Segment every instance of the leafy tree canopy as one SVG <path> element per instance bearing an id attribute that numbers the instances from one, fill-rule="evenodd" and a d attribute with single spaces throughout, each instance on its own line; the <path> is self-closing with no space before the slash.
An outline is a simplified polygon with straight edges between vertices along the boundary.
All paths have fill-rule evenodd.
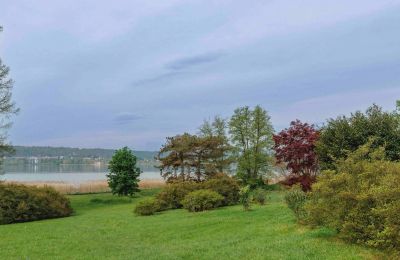
<path id="1" fill-rule="evenodd" d="M 262 179 L 269 170 L 271 165 L 272 151 L 273 142 L 272 137 L 274 131 L 267 111 L 260 106 L 256 106 L 253 110 L 246 106 L 238 108 L 235 111 L 229 122 L 229 130 L 231 137 L 231 141 L 235 149 L 237 164 L 238 177 L 245 183 L 253 185 Z"/>
<path id="2" fill-rule="evenodd" d="M 381 107 L 374 105 L 367 109 L 365 113 L 359 111 L 352 113 L 349 117 L 343 116 L 328 120 L 327 124 L 322 127 L 320 137 L 317 143 L 317 152 L 320 164 L 322 170 L 327 169 L 336 169 L 334 162 L 341 158 L 347 158 L 349 152 L 355 151 L 361 146 L 365 144 L 373 137 L 374 139 L 374 147 L 384 146 L 387 159 L 389 160 L 396 161 L 400 159 L 400 117 L 397 111 L 389 112 L 383 111 Z"/>
<path id="3" fill-rule="evenodd" d="M 140 191 L 138 187 L 139 177 L 141 171 L 136 165 L 136 157 L 130 149 L 125 147 L 116 151 L 109 164 L 109 169 L 110 173 L 107 175 L 109 187 L 111 188 L 113 194 L 116 194 L 120 196 L 132 196 L 136 192 Z"/>

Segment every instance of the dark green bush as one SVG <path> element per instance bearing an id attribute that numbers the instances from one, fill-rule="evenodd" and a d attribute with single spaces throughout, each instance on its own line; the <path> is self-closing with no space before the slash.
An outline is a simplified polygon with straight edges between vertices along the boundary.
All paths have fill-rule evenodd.
<path id="1" fill-rule="evenodd" d="M 218 193 L 224 197 L 224 199 L 222 203 L 223 206 L 237 204 L 239 200 L 239 194 L 240 188 L 238 182 L 234 179 L 224 174 L 219 174 L 214 177 L 208 180 L 203 183 L 203 188 L 206 189 L 212 190 Z"/>
<path id="2" fill-rule="evenodd" d="M 289 208 L 293 211 L 295 215 L 298 220 L 302 220 L 306 217 L 306 212 L 304 208 L 305 204 L 307 201 L 307 194 L 301 190 L 300 186 L 296 185 L 298 186 L 293 186 L 290 190 L 286 192 L 285 196 L 285 200 Z"/>
<path id="3" fill-rule="evenodd" d="M 185 196 L 185 197 L 182 201 L 182 203 L 183 207 L 191 212 L 197 212 L 201 211 L 208 210 L 219 207 L 222 203 L 224 199 L 224 197 L 215 191 L 203 189 L 202 190 L 198 190 L 191 192 Z"/>
<path id="4" fill-rule="evenodd" d="M 261 205 L 265 205 L 265 203 L 267 195 L 267 191 L 265 189 L 261 188 L 257 188 L 257 189 L 253 191 L 253 200 L 257 203 Z"/>
<path id="5" fill-rule="evenodd" d="M 347 159 L 337 162 L 337 171 L 324 171 L 313 188 L 311 201 L 307 203 L 305 208 L 308 213 L 308 220 L 310 224 L 328 226 L 338 231 L 341 237 L 351 242 L 363 244 L 382 249 L 392 250 L 400 253 L 400 163 L 396 162 L 386 161 L 384 149 L 372 149 L 370 143 L 348 155 Z"/>
<path id="6" fill-rule="evenodd" d="M 31 221 L 45 219 L 63 217 L 69 216 L 72 212 L 72 209 L 70 205 L 70 201 L 63 195 L 62 195 L 50 187 L 41 188 L 21 185 L 0 183 L 0 224 L 5 224 Z"/>
<path id="7" fill-rule="evenodd" d="M 135 208 L 134 211 L 137 215 L 145 216 L 152 215 L 161 210 L 161 206 L 158 200 L 157 200 L 153 198 L 149 198 L 144 200 L 143 200 L 138 203 Z"/>
<path id="8" fill-rule="evenodd" d="M 189 181 L 183 182 L 184 181 L 180 182 L 175 182 L 167 184 L 166 186 L 156 197 L 160 204 L 160 206 L 163 210 L 168 209 L 173 209 L 182 208 L 182 204 L 181 202 L 187 194 L 191 192 L 196 190 L 201 189 L 201 184 L 199 183 Z"/>

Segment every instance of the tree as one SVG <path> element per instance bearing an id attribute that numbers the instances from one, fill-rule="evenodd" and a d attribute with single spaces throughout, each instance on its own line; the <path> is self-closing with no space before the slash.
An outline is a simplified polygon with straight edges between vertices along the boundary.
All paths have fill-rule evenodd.
<path id="1" fill-rule="evenodd" d="M 310 190 L 310 185 L 315 179 L 318 168 L 318 162 L 315 150 L 316 142 L 319 136 L 319 132 L 313 126 L 306 123 L 302 123 L 299 119 L 291 122 L 290 127 L 273 136 L 275 144 L 274 147 L 277 163 L 285 163 L 286 167 L 290 174 L 287 180 L 290 184 L 301 183 L 303 190 Z"/>
<path id="2" fill-rule="evenodd" d="M 226 149 L 224 141 L 220 138 L 215 136 L 207 136 L 201 137 L 185 133 L 185 134 L 167 138 L 167 142 L 160 150 L 157 158 L 161 163 L 160 167 L 161 175 L 164 179 L 173 179 L 190 180 L 194 179 L 198 181 L 208 178 L 220 171 L 224 163 L 220 159 L 224 157 Z"/>
<path id="3" fill-rule="evenodd" d="M 136 192 L 140 191 L 138 187 L 139 177 L 141 171 L 136 165 L 137 158 L 128 147 L 124 147 L 124 148 L 117 150 L 113 156 L 109 164 L 109 169 L 110 173 L 107 175 L 109 187 L 111 188 L 113 194 L 116 194 L 120 196 L 132 196 Z"/>
<path id="4" fill-rule="evenodd" d="M 0 158 L 2 158 L 9 153 L 13 152 L 12 146 L 7 142 L 7 131 L 11 126 L 10 117 L 18 112 L 15 104 L 12 100 L 12 91 L 14 82 L 9 76 L 9 67 L 3 64 L 0 57 Z M 0 32 L 2 31 L 2 27 L 0 25 Z"/>
<path id="5" fill-rule="evenodd" d="M 213 158 L 213 163 L 218 171 L 221 173 L 230 171 L 230 166 L 233 161 L 231 155 L 232 146 L 229 144 L 229 140 L 227 134 L 227 124 L 226 120 L 218 116 L 216 116 L 212 122 L 205 120 L 203 124 L 199 129 L 199 133 L 200 137 L 206 138 L 210 138 L 215 140 L 220 138 L 220 145 L 218 145 L 218 151 L 215 151 L 220 155 Z"/>
<path id="6" fill-rule="evenodd" d="M 316 149 L 321 169 L 336 169 L 334 162 L 342 158 L 347 158 L 349 153 L 356 150 L 362 145 L 366 144 L 372 136 L 374 139 L 374 147 L 385 146 L 386 156 L 388 160 L 395 161 L 400 160 L 400 117 L 397 111 L 387 112 L 382 110 L 382 108 L 374 104 L 363 113 L 359 111 L 351 114 L 350 117 L 342 116 L 335 119 L 330 119 L 325 126 L 322 127 L 319 139 L 316 146 Z"/>
<path id="7" fill-rule="evenodd" d="M 237 175 L 244 183 L 253 185 L 264 177 L 269 170 L 271 158 L 271 152 L 273 143 L 272 139 L 273 129 L 269 116 L 265 110 L 259 106 L 256 106 L 253 111 L 248 106 L 237 108 L 235 111 L 229 122 L 229 131 L 231 135 L 231 139 L 232 143 L 235 148 L 235 156 L 237 160 Z"/>

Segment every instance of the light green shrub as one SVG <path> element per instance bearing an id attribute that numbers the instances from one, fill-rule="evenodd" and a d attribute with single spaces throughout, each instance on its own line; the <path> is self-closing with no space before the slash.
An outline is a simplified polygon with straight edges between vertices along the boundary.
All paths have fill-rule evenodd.
<path id="1" fill-rule="evenodd" d="M 363 244 L 378 248 L 392 250 L 400 252 L 400 163 L 387 161 L 384 158 L 384 152 L 383 148 L 373 149 L 368 143 L 349 155 L 347 159 L 342 161 L 337 164 L 338 171 L 324 171 L 313 188 L 310 202 L 305 207 L 308 213 L 308 223 L 315 225 L 323 225 L 336 229 L 343 238 L 351 242 Z"/>
<path id="2" fill-rule="evenodd" d="M 248 210 L 250 210 L 251 196 L 251 192 L 250 185 L 246 185 L 248 186 L 245 186 L 240 189 L 240 194 L 239 192 L 240 197 L 240 201 L 243 206 L 243 209 L 247 211 Z"/>
<path id="3" fill-rule="evenodd" d="M 222 203 L 224 199 L 224 197 L 215 191 L 202 189 L 204 190 L 199 190 L 191 192 L 185 196 L 185 197 L 182 201 L 183 207 L 191 212 L 197 212 L 201 211 L 208 210 L 219 207 Z"/>
<path id="4" fill-rule="evenodd" d="M 304 207 L 307 200 L 307 195 L 298 185 L 294 185 L 289 191 L 287 191 L 284 198 L 286 203 L 288 206 L 293 212 L 298 220 L 302 220 L 305 218 L 306 214 Z"/>
<path id="5" fill-rule="evenodd" d="M 148 198 L 150 199 L 143 200 L 138 203 L 135 208 L 134 211 L 137 215 L 145 216 L 152 215 L 161 210 L 161 208 L 160 204 L 157 199 L 152 198 Z"/>

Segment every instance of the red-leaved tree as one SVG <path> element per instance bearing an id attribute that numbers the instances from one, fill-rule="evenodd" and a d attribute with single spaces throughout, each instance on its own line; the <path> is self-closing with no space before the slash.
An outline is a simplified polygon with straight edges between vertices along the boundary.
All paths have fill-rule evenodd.
<path id="1" fill-rule="evenodd" d="M 309 191 L 311 188 L 311 184 L 315 181 L 318 168 L 318 161 L 315 149 L 315 144 L 319 136 L 319 133 L 314 126 L 306 123 L 302 123 L 299 119 L 291 122 L 290 127 L 273 136 L 274 141 L 275 143 L 274 148 L 276 155 L 277 163 L 284 163 L 289 173 L 286 179 L 283 183 L 290 186 L 297 183 L 300 183 L 304 191 Z"/>

